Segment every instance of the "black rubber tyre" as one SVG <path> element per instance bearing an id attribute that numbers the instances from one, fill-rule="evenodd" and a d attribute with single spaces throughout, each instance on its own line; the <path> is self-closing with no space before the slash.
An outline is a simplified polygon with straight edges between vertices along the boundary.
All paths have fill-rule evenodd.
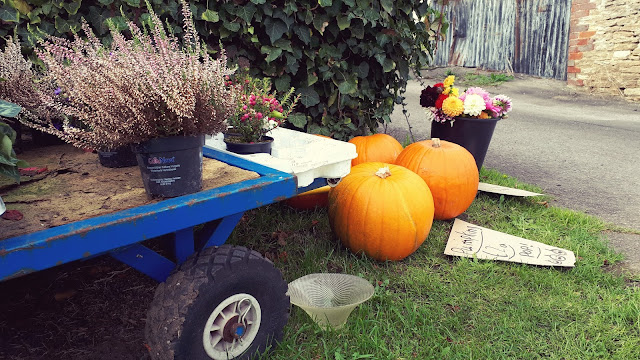
<path id="1" fill-rule="evenodd" d="M 250 359 L 257 354 L 263 353 L 274 341 L 279 341 L 282 337 L 282 331 L 288 320 L 290 304 L 287 294 L 287 285 L 278 269 L 269 261 L 256 252 L 243 247 L 224 245 L 217 248 L 208 248 L 191 256 L 163 283 L 158 286 L 147 316 L 145 335 L 152 359 L 157 360 L 182 359 L 186 360 L 235 359 Z M 242 342 L 241 348 L 245 348 L 241 354 L 221 357 L 208 355 L 204 345 L 203 336 L 205 329 L 209 324 L 208 319 L 214 316 L 219 306 L 234 298 L 239 293 L 260 305 L 255 307 L 260 314 L 259 326 L 251 342 Z M 239 300 L 238 312 L 245 300 L 250 303 L 247 299 Z"/>

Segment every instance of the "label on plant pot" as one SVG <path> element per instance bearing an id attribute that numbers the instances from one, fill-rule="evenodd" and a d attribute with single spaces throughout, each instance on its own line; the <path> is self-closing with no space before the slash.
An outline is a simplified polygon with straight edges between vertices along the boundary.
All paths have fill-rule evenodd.
<path id="1" fill-rule="evenodd" d="M 478 188 L 479 191 L 487 192 L 506 195 L 523 197 L 544 195 L 541 194 L 524 190 L 512 188 L 491 184 L 484 183 L 480 182 Z"/>
<path id="2" fill-rule="evenodd" d="M 514 236 L 468 223 L 459 219 L 455 219 L 444 253 L 448 255 L 491 260 L 497 260 L 547 266 L 554 266 L 573 267 L 575 263 L 575 256 L 573 252 L 534 241 Z"/>

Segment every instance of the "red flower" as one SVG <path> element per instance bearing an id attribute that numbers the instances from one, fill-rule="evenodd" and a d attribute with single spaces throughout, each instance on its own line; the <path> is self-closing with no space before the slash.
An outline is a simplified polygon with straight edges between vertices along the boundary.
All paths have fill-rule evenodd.
<path id="1" fill-rule="evenodd" d="M 439 109 L 443 108 L 442 107 L 442 104 L 445 99 L 448 98 L 448 95 L 442 94 L 441 93 L 436 101 L 435 106 L 435 107 Z"/>

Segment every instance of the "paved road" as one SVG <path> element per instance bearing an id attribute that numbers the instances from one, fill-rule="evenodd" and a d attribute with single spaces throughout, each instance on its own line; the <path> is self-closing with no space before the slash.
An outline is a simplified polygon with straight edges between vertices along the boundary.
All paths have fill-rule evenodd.
<path id="1" fill-rule="evenodd" d="M 582 211 L 623 227 L 640 231 L 640 103 L 632 103 L 615 96 L 591 95 L 581 90 L 577 91 L 567 87 L 563 81 L 517 75 L 515 80 L 493 88 L 487 88 L 492 94 L 503 93 L 513 98 L 514 108 L 510 117 L 498 123 L 484 163 L 484 167 L 493 168 L 513 176 L 525 182 L 538 185 L 555 198 L 555 205 Z M 419 94 L 422 86 L 414 80 L 408 85 L 407 98 L 412 131 L 416 140 L 430 139 L 430 124 L 423 119 L 423 110 L 419 105 Z M 613 246 L 627 255 L 629 268 L 640 272 L 640 235 L 614 233 L 610 239 Z M 408 124 L 401 111 L 397 108 L 394 112 L 388 132 L 399 139 L 406 138 Z M 444 78 L 444 69 L 437 69 L 423 74 L 428 85 Z M 454 69 L 459 73 L 472 69 Z"/>

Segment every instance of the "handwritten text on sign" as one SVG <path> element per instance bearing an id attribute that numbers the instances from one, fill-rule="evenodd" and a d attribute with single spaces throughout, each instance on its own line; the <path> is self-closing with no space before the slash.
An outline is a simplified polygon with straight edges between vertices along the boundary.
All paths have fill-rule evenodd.
<path id="1" fill-rule="evenodd" d="M 575 263 L 575 256 L 573 252 L 541 243 L 510 235 L 471 224 L 456 218 L 445 249 L 445 255 L 468 257 L 476 257 L 480 259 L 498 260 L 539 265 L 573 267 Z"/>

